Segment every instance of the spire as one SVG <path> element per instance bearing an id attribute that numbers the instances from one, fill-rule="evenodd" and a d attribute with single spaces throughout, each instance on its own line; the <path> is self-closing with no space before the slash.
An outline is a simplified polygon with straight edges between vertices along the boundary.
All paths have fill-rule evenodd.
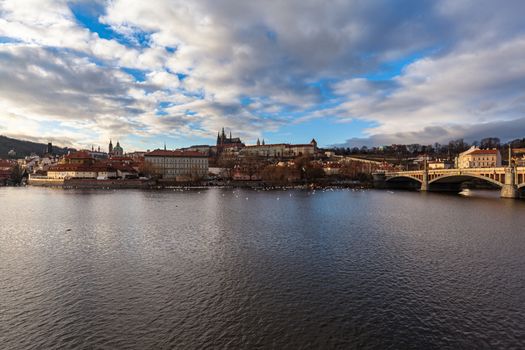
<path id="1" fill-rule="evenodd" d="M 164 150 L 166 150 L 166 143 L 164 141 Z"/>
<path id="2" fill-rule="evenodd" d="M 257 142 L 257 146 L 260 146 L 260 141 L 258 137 Z"/>
<path id="3" fill-rule="evenodd" d="M 230 133 L 229 138 L 231 142 L 232 137 L 232 133 L 230 129 Z"/>
<path id="4" fill-rule="evenodd" d="M 265 140 L 263 138 L 262 143 L 262 145 L 265 145 Z"/>

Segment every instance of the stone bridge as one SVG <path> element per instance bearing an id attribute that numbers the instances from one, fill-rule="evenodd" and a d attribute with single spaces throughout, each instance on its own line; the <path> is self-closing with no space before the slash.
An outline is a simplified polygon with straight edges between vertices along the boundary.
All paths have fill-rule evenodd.
<path id="1" fill-rule="evenodd" d="M 501 197 L 508 198 L 518 198 L 520 193 L 523 193 L 525 189 L 525 167 L 498 167 L 494 168 L 476 168 L 454 169 L 442 169 L 411 171 L 389 172 L 377 172 L 373 174 L 375 183 L 380 186 L 387 186 L 390 184 L 411 182 L 422 191 L 459 191 L 462 183 L 467 181 L 478 180 L 482 180 L 495 186 L 501 189 Z"/>

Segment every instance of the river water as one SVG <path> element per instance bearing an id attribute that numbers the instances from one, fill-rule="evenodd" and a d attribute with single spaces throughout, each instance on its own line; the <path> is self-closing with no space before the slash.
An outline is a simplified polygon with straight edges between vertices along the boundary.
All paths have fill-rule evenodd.
<path id="1" fill-rule="evenodd" d="M 210 189 L 183 191 L 84 191 L 31 188 L 0 188 L 0 349 L 169 349 L 238 348 L 313 349 L 349 348 L 434 349 L 525 349 L 525 201 L 497 199 L 497 193 L 481 193 L 467 196 L 367 190 L 301 191 L 269 191 Z"/>

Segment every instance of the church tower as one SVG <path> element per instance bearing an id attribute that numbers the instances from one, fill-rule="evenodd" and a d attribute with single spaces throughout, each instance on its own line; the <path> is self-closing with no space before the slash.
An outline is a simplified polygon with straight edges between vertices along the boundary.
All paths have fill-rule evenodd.
<path id="1" fill-rule="evenodd" d="M 113 153 L 113 145 L 111 139 L 110 140 L 108 149 L 108 153 L 111 154 Z"/>

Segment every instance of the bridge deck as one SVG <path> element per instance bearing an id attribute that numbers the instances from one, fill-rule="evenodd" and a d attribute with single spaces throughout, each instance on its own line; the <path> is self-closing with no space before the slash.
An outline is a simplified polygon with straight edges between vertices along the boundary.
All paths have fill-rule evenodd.
<path id="1" fill-rule="evenodd" d="M 485 179 L 489 181 L 502 185 L 505 183 L 505 175 L 507 167 L 496 167 L 494 168 L 473 168 L 451 169 L 437 169 L 427 170 L 428 180 L 429 182 L 433 182 L 443 178 L 454 177 L 469 177 Z M 418 170 L 416 171 L 385 172 L 384 174 L 387 180 L 400 177 L 405 177 L 414 179 L 423 182 L 423 178 L 425 174 L 425 170 Z M 515 182 L 518 187 L 525 187 L 525 167 L 517 167 L 515 170 Z"/>

